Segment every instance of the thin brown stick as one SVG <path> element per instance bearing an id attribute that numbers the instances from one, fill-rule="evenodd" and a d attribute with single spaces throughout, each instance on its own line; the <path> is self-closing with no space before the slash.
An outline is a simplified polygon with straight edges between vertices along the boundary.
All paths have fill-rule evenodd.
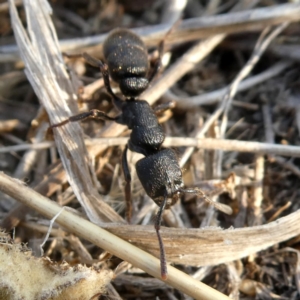
<path id="1" fill-rule="evenodd" d="M 228 90 L 229 87 L 226 87 L 210 92 L 195 96 L 183 98 L 184 97 L 179 97 L 170 91 L 164 94 L 164 98 L 169 101 L 176 101 L 176 107 L 186 109 L 191 108 L 197 106 L 214 104 L 220 101 L 224 96 Z M 272 66 L 265 71 L 257 75 L 255 75 L 246 79 L 239 84 L 237 88 L 237 92 L 245 91 L 274 77 L 281 73 L 294 63 L 290 61 L 282 61 Z"/>
<path id="2" fill-rule="evenodd" d="M 269 223 L 277 219 L 280 215 L 280 214 L 290 207 L 292 204 L 291 200 L 290 202 L 289 200 L 286 204 L 281 207 L 271 216 L 267 222 Z"/>

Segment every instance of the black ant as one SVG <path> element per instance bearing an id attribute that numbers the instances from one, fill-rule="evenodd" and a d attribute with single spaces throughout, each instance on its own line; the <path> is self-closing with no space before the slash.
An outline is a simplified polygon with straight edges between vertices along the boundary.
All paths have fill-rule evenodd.
<path id="1" fill-rule="evenodd" d="M 160 113 L 175 106 L 173 102 L 167 103 L 160 105 L 153 110 L 146 100 L 136 100 L 136 97 L 144 91 L 155 76 L 161 65 L 161 56 L 163 52 L 164 44 L 162 40 L 159 45 L 159 56 L 152 71 L 148 76 L 149 65 L 147 53 L 147 49 L 141 38 L 131 31 L 126 29 L 114 29 L 108 36 L 103 44 L 103 54 L 107 65 L 85 53 L 78 55 L 64 55 L 68 57 L 82 57 L 91 65 L 100 68 L 106 89 L 112 98 L 113 104 L 121 114 L 116 117 L 111 117 L 101 111 L 94 109 L 89 111 L 72 117 L 60 123 L 52 125 L 51 128 L 58 127 L 70 122 L 78 121 L 91 118 L 115 121 L 115 122 L 126 126 L 132 130 L 128 144 L 123 151 L 122 160 L 123 171 L 125 178 L 126 217 L 130 223 L 132 210 L 131 203 L 131 176 L 129 170 L 127 159 L 127 152 L 128 148 L 134 152 L 140 153 L 147 156 L 159 150 L 165 138 L 165 134 L 161 126 L 158 122 L 156 114 Z M 118 83 L 123 94 L 126 98 L 125 101 L 115 95 L 112 90 L 110 85 L 109 74 Z"/>
<path id="2" fill-rule="evenodd" d="M 157 118 L 156 114 L 172 107 L 174 103 L 168 103 L 160 106 L 153 110 L 145 100 L 136 99 L 148 86 L 160 68 L 164 44 L 164 40 L 159 43 L 159 56 L 152 71 L 150 73 L 146 47 L 140 37 L 128 29 L 116 29 L 109 34 L 103 45 L 103 52 L 107 65 L 85 53 L 81 55 L 92 66 L 99 67 L 103 77 L 106 89 L 112 98 L 113 104 L 122 113 L 116 117 L 111 117 L 101 111 L 95 109 L 69 118 L 62 122 L 51 126 L 51 128 L 58 127 L 70 122 L 74 122 L 90 118 L 109 120 L 125 125 L 132 130 L 129 140 L 122 154 L 122 165 L 125 178 L 125 196 L 127 208 L 127 218 L 130 222 L 131 214 L 131 177 L 128 166 L 127 155 L 128 148 L 132 151 L 140 153 L 146 156 L 137 162 L 136 169 L 139 179 L 147 194 L 156 202 L 159 207 L 155 223 L 155 229 L 158 237 L 160 249 L 161 275 L 163 279 L 167 279 L 167 268 L 164 247 L 160 232 L 161 220 L 163 211 L 176 203 L 182 193 L 192 193 L 200 195 L 208 202 L 223 212 L 230 214 L 232 209 L 225 205 L 211 201 L 199 188 L 189 189 L 184 188 L 181 171 L 176 154 L 173 150 L 160 147 L 165 139 L 165 134 Z M 109 75 L 118 83 L 121 91 L 126 99 L 122 100 L 114 94 L 110 86 Z"/>

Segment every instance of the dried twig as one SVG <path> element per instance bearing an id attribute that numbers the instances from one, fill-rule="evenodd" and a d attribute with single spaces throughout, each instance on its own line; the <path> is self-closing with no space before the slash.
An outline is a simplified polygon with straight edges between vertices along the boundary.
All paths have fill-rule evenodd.
<path id="1" fill-rule="evenodd" d="M 284 145 L 274 144 L 255 142 L 223 139 L 203 138 L 194 138 L 172 137 L 166 137 L 163 146 L 168 147 L 195 147 L 203 149 L 212 150 L 234 151 L 241 152 L 247 152 L 261 154 L 270 154 L 294 157 L 300 157 L 300 146 Z M 85 140 L 86 145 L 97 147 L 97 145 L 106 147 L 115 146 L 123 146 L 128 142 L 128 138 L 117 137 L 115 138 L 98 138 Z M 45 149 L 54 146 L 54 142 L 42 142 L 44 143 L 18 145 L 14 146 L 9 146 L 0 148 L 0 153 L 6 153 L 12 151 L 23 151 L 29 149 Z"/>
<path id="2" fill-rule="evenodd" d="M 169 101 L 176 101 L 176 106 L 180 108 L 188 109 L 197 106 L 206 105 L 210 105 L 220 101 L 224 96 L 228 90 L 229 87 L 225 87 L 220 89 L 210 92 L 195 96 L 183 98 L 176 95 L 169 91 L 165 94 L 164 93 L 164 98 Z M 239 84 L 237 88 L 237 92 L 241 92 L 247 90 L 272 78 L 279 75 L 281 73 L 294 63 L 290 61 L 282 61 L 272 66 L 265 71 L 257 75 L 255 75 L 246 79 Z"/>

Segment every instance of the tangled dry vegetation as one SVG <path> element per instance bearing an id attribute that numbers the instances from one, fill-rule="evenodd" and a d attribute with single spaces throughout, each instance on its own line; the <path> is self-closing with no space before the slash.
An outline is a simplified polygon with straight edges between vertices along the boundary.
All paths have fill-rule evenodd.
<path id="1" fill-rule="evenodd" d="M 300 1 L 236 1 L 232 0 L 146 1 L 115 0 L 103 1 L 11 1 L 0 3 L 0 117 L 0 167 L 3 172 L 0 176 L 0 225 L 3 231 L 0 237 L 0 299 L 230 299 L 300 299 L 299 237 L 300 233 L 298 204 L 300 177 L 300 75 L 299 70 L 300 50 Z M 156 47 L 167 31 L 181 16 L 183 20 L 167 38 L 162 71 L 142 97 L 154 105 L 171 100 L 176 102 L 176 108 L 159 117 L 167 136 L 164 146 L 176 149 L 187 187 L 200 187 L 214 200 L 230 206 L 234 213 L 228 217 L 195 197 L 186 196 L 163 215 L 162 235 L 169 265 L 169 278 L 164 282 L 160 280 L 158 241 L 153 226 L 157 206 L 144 192 L 135 174 L 134 165 L 141 157 L 135 153 L 129 154 L 132 177 L 133 207 L 133 224 L 126 225 L 123 187 L 124 181 L 120 163 L 121 152 L 127 141 L 129 132 L 125 127 L 111 122 L 91 121 L 68 124 L 50 133 L 49 126 L 81 111 L 97 108 L 111 115 L 117 114 L 105 89 L 99 70 L 86 65 L 82 59 L 63 59 L 61 52 L 74 53 L 85 52 L 102 59 L 101 45 L 108 31 L 116 27 L 134 28 L 149 48 L 149 60 L 157 57 Z"/>

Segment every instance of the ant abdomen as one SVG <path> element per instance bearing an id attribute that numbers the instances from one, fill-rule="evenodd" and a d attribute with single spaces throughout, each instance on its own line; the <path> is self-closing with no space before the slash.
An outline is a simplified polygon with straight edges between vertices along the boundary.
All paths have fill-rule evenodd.
<path id="1" fill-rule="evenodd" d="M 149 81 L 146 76 L 148 72 L 149 66 L 147 49 L 141 38 L 131 31 L 126 29 L 115 29 L 108 36 L 103 45 L 103 53 L 112 79 L 118 83 L 122 93 L 125 97 L 134 98 L 141 94 L 149 85 Z"/>
<path id="2" fill-rule="evenodd" d="M 159 206 L 166 196 L 168 199 L 166 204 L 166 208 L 172 206 L 178 199 L 180 192 L 184 185 L 182 178 L 182 173 L 180 167 L 178 163 L 178 159 L 173 149 L 166 148 L 156 153 L 141 159 L 136 164 L 136 169 L 138 177 L 144 189 L 150 198 L 152 198 Z"/>

